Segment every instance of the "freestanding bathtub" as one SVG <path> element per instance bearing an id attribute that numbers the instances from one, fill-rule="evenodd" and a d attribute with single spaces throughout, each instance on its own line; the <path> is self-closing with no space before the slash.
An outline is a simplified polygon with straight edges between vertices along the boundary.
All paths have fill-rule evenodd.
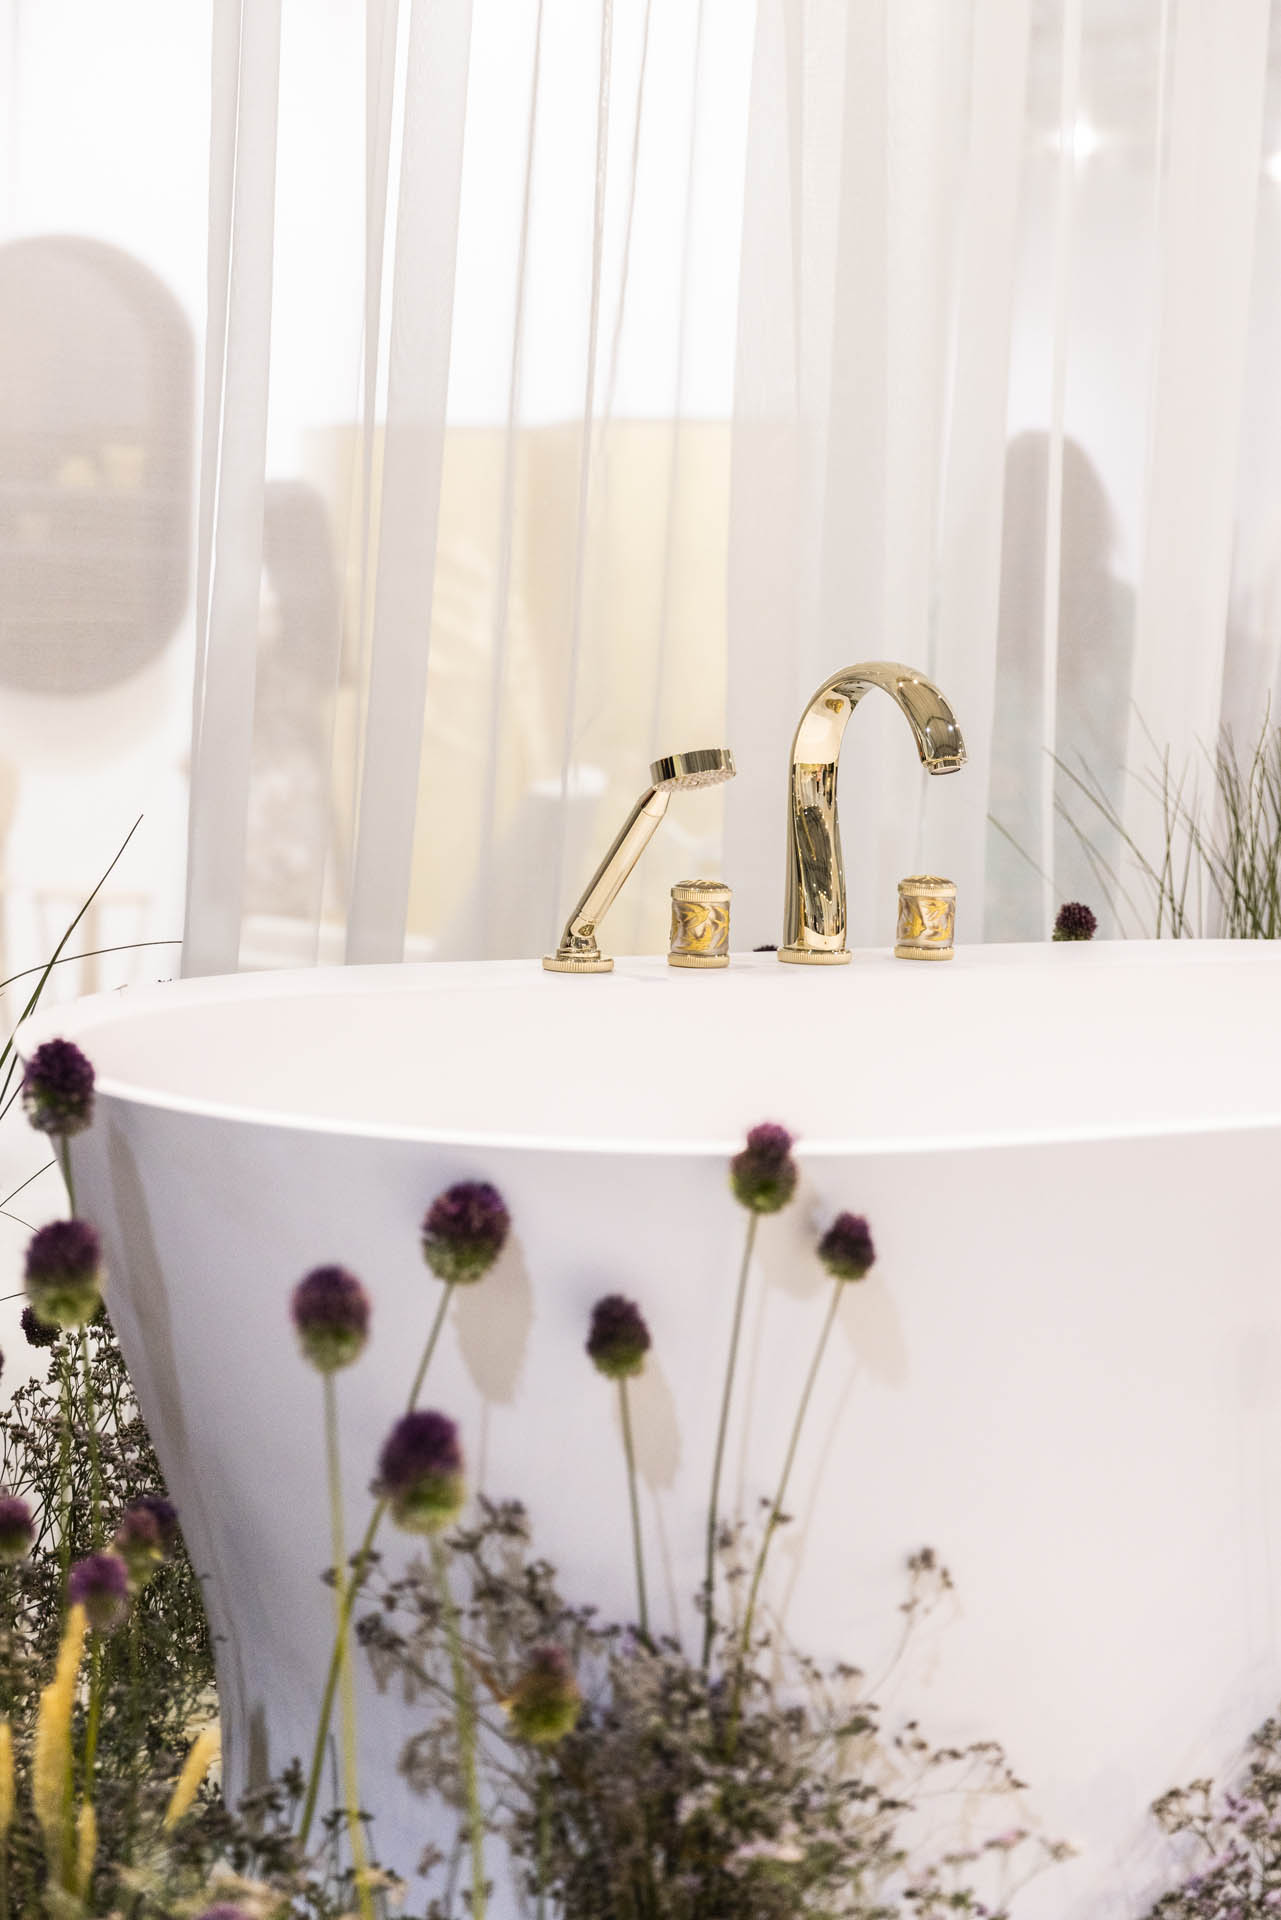
<path id="1" fill-rule="evenodd" d="M 703 974 L 636 959 L 606 977 L 552 977 L 532 962 L 319 971 L 199 981 L 87 1000 L 29 1022 L 21 1050 L 58 1031 L 81 1043 L 99 1069 L 99 1117 L 74 1148 L 80 1207 L 104 1232 L 110 1309 L 205 1585 L 216 1634 L 231 1787 L 308 1749 L 331 1632 L 318 1380 L 298 1359 L 287 1313 L 290 1287 L 313 1264 L 341 1260 L 365 1278 L 376 1307 L 371 1350 L 341 1381 L 349 1512 L 362 1516 L 377 1449 L 404 1396 L 438 1287 L 419 1259 L 418 1224 L 433 1195 L 464 1176 L 494 1180 L 512 1208 L 514 1241 L 489 1280 L 459 1295 L 424 1399 L 460 1419 L 473 1487 L 522 1498 L 568 1592 L 629 1618 L 634 1592 L 613 1396 L 581 1351 L 591 1303 L 614 1289 L 642 1302 L 656 1342 L 635 1402 L 655 1615 L 691 1641 L 718 1390 L 744 1218 L 727 1191 L 726 1162 L 751 1123 L 775 1118 L 798 1133 L 804 1184 L 790 1212 L 761 1226 L 728 1488 L 747 1509 L 772 1486 L 828 1284 L 812 1253 L 815 1232 L 841 1207 L 868 1214 L 880 1253 L 873 1276 L 849 1291 L 807 1429 L 772 1593 L 799 1645 L 875 1668 L 898 1633 L 904 1556 L 928 1542 L 953 1570 L 959 1602 L 901 1698 L 941 1737 L 998 1737 L 1028 1784 L 1032 1816 L 1082 1851 L 1018 1896 L 1018 1920 L 1138 1915 L 1162 1863 L 1146 1806 L 1169 1783 L 1224 1766 L 1281 1692 L 1276 1566 L 1281 1545 L 1281 1288 L 1274 1227 L 1281 1176 L 1281 952 L 1271 945 L 1208 943 L 978 948 L 931 967 L 862 952 L 847 970 L 782 968 L 764 954 Z M 384 1859 L 411 1873 L 432 1818 L 395 1771 L 403 1734 L 421 1722 L 363 1680 L 362 1786 Z"/>

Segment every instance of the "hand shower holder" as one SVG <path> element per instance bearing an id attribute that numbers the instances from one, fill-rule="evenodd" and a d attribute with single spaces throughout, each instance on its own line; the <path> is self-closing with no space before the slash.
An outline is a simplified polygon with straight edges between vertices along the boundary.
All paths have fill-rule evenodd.
<path id="1" fill-rule="evenodd" d="M 600 952 L 596 930 L 664 817 L 673 791 L 716 785 L 735 776 L 733 754 L 725 747 L 663 757 L 650 765 L 650 785 L 640 796 L 569 917 L 556 952 L 542 957 L 544 970 L 562 973 L 605 973 L 613 970 L 613 958 Z"/>

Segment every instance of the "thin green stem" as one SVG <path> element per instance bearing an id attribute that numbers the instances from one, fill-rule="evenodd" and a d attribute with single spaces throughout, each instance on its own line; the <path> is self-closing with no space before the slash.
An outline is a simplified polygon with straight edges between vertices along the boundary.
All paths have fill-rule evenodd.
<path id="1" fill-rule="evenodd" d="M 356 1706 L 346 1599 L 348 1579 L 345 1543 L 345 1524 L 341 1477 L 336 1385 L 333 1374 L 326 1372 L 323 1381 L 327 1472 L 330 1506 L 337 1643 L 340 1657 L 343 1790 L 353 1871 L 362 1920 L 374 1920 L 372 1897 L 368 1883 L 368 1860 L 361 1820 L 356 1741 Z"/>
<path id="2" fill-rule="evenodd" d="M 60 1525 L 59 1556 L 61 1590 L 65 1595 L 70 1564 L 71 1536 L 71 1496 L 70 1473 L 72 1421 L 71 1368 L 68 1337 L 63 1333 L 58 1344 L 62 1397 L 62 1425 L 59 1460 L 59 1503 Z"/>
<path id="3" fill-rule="evenodd" d="M 738 1355 L 747 1284 L 759 1215 L 753 1210 L 749 1217 L 738 1281 L 715 1451 L 708 1511 L 705 1574 L 703 1594 L 705 1614 L 702 1660 L 704 1672 L 709 1668 L 714 1632 L 713 1602 L 715 1575 L 715 1560 L 719 1523 L 719 1496 L 732 1395 Z"/>
<path id="4" fill-rule="evenodd" d="M 638 1598 L 638 1616 L 641 1633 L 648 1641 L 649 1633 L 647 1599 L 634 1446 L 626 1377 L 618 1380 L 621 1416 L 628 1482 Z"/>
<path id="5" fill-rule="evenodd" d="M 437 1535 L 432 1537 L 432 1557 L 441 1595 L 444 1622 L 454 1684 L 460 1763 L 467 1813 L 472 1869 L 470 1912 L 473 1920 L 484 1920 L 487 1888 L 484 1854 L 484 1826 L 480 1802 L 476 1757 L 475 1710 L 458 1613 L 449 1584 L 447 1555 Z"/>
<path id="6" fill-rule="evenodd" d="M 93 1801 L 95 1767 L 102 1708 L 102 1651 L 101 1636 L 94 1632 L 91 1644 L 91 1673 L 88 1715 L 83 1762 L 83 1797 L 88 1802 Z"/>
<path id="7" fill-rule="evenodd" d="M 74 1181 L 71 1166 L 69 1139 L 64 1135 L 59 1135 L 57 1151 L 67 1195 L 70 1214 L 75 1217 L 76 1208 Z"/>
<path id="8" fill-rule="evenodd" d="M 731 1708 L 729 1744 L 732 1753 L 737 1735 L 743 1674 L 751 1655 L 751 1636 L 757 1602 L 771 1544 L 779 1524 L 800 1437 L 819 1370 L 842 1297 L 846 1281 L 834 1280 L 830 1302 L 797 1409 L 776 1494 L 772 1504 L 754 1566 L 740 1637 Z"/>
<path id="9" fill-rule="evenodd" d="M 539 1769 L 538 1792 L 538 1865 L 537 1920 L 545 1920 L 548 1871 L 550 1847 L 550 1788 L 547 1765 L 543 1763 Z"/>
<path id="10" fill-rule="evenodd" d="M 362 1540 L 353 1559 L 351 1575 L 345 1584 L 342 1613 L 331 1656 L 322 1698 L 298 1837 L 301 1845 L 305 1846 L 314 1820 L 323 1768 L 325 1748 L 338 1686 L 343 1646 L 353 1613 L 358 1592 L 367 1571 L 367 1564 L 387 1509 L 387 1501 L 379 1497 L 372 1511 Z M 415 1408 L 441 1333 L 456 1283 L 450 1282 L 445 1285 L 410 1391 L 406 1410 L 412 1412 Z"/>
<path id="11" fill-rule="evenodd" d="M 92 1523 L 92 1542 L 95 1552 L 101 1548 L 103 1538 L 102 1517 L 102 1485 L 100 1453 L 92 1379 L 92 1371 L 87 1330 L 81 1327 L 79 1342 L 91 1473 Z"/>

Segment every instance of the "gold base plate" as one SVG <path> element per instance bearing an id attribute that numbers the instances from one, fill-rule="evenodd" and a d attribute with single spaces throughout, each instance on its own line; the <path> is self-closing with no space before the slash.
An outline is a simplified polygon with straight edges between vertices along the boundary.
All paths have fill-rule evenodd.
<path id="1" fill-rule="evenodd" d="M 777 953 L 778 961 L 793 964 L 818 965 L 843 965 L 849 963 L 852 957 L 848 949 L 827 950 L 788 945 L 780 948 Z"/>
<path id="2" fill-rule="evenodd" d="M 668 964 L 675 967 L 694 969 L 723 969 L 729 965 L 728 955 L 709 955 L 694 953 L 668 953 Z"/>
<path id="3" fill-rule="evenodd" d="M 894 956 L 899 959 L 933 961 L 946 961 L 952 959 L 954 950 L 952 947 L 925 948 L 908 945 L 895 945 Z"/>
<path id="4" fill-rule="evenodd" d="M 552 972 L 577 974 L 586 973 L 608 973 L 614 969 L 613 957 L 602 955 L 587 955 L 571 952 L 558 952 L 554 954 L 544 955 L 542 961 L 543 969 Z"/>

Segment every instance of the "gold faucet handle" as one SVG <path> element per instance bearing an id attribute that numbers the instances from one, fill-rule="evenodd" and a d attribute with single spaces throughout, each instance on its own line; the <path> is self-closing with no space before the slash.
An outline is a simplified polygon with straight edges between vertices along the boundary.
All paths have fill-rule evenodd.
<path id="1" fill-rule="evenodd" d="M 935 875 L 912 875 L 899 882 L 899 905 L 895 957 L 902 959 L 946 960 L 952 958 L 955 922 L 956 887 L 953 882 Z"/>
<path id="2" fill-rule="evenodd" d="M 673 966 L 694 969 L 719 969 L 729 965 L 729 944 L 731 889 L 724 883 L 700 880 L 675 884 L 671 890 L 672 912 L 668 962 Z"/>

